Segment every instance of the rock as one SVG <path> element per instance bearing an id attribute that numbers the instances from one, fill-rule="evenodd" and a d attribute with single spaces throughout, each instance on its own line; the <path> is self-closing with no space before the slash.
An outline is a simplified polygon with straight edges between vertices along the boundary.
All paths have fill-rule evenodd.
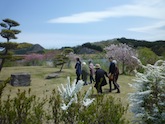
<path id="1" fill-rule="evenodd" d="M 59 74 L 57 73 L 54 73 L 47 75 L 45 79 L 48 79 L 55 78 L 59 77 Z"/>
<path id="2" fill-rule="evenodd" d="M 10 84 L 13 86 L 30 86 L 30 82 L 31 82 L 30 78 L 31 78 L 30 74 L 26 73 L 22 72 L 24 73 L 19 73 L 11 74 L 11 79 Z"/>

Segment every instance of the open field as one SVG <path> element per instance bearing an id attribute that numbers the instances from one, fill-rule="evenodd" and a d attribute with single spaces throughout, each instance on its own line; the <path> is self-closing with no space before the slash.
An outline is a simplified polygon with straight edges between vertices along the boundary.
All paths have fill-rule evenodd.
<path id="1" fill-rule="evenodd" d="M 71 78 L 71 83 L 76 78 L 75 71 L 74 69 L 63 69 L 58 78 L 49 79 L 45 79 L 45 77 L 49 74 L 59 71 L 59 69 L 57 68 L 53 68 L 41 66 L 24 66 L 20 67 L 5 67 L 3 68 L 1 73 L 0 74 L 0 80 L 5 80 L 13 73 L 22 72 L 26 72 L 31 74 L 31 86 L 25 87 L 14 87 L 9 84 L 7 84 L 6 89 L 5 87 L 2 97 L 4 100 L 9 93 L 13 95 L 10 96 L 15 96 L 17 92 L 18 89 L 23 90 L 28 90 L 30 87 L 31 89 L 31 93 L 39 97 L 42 97 L 51 94 L 53 89 L 56 89 L 62 82 L 62 84 L 67 83 L 67 79 L 66 81 L 67 76 L 70 76 Z M 111 93 L 108 92 L 109 87 L 108 83 L 107 85 L 103 87 L 103 91 L 106 96 L 111 95 L 115 97 L 116 98 L 120 98 L 123 105 L 127 105 L 128 103 L 128 93 L 134 92 L 132 91 L 134 90 L 130 87 L 129 87 L 128 83 L 132 83 L 133 76 L 129 76 L 121 75 L 120 74 L 118 82 L 120 86 L 121 90 L 121 93 L 119 94 L 116 93 L 116 91 L 114 91 Z M 94 84 L 90 84 L 88 85 L 83 87 L 83 91 L 85 91 L 91 86 L 93 87 Z M 125 115 L 127 119 L 131 119 L 132 115 L 128 110 L 128 113 Z M 97 94 L 95 88 L 94 90 L 94 94 Z"/>

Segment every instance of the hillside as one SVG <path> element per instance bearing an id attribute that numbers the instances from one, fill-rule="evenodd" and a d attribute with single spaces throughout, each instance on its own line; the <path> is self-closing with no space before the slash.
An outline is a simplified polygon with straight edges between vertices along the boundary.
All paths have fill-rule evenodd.
<path id="1" fill-rule="evenodd" d="M 165 41 L 161 40 L 163 41 L 153 41 L 153 42 L 142 40 L 129 39 L 123 38 L 115 38 L 117 39 L 113 39 L 104 41 L 100 41 L 92 43 L 87 43 L 80 45 L 82 46 L 73 47 L 73 48 L 75 52 L 75 53 L 80 54 L 80 52 L 79 51 L 85 47 L 89 49 L 94 50 L 98 52 L 102 52 L 104 48 L 112 44 L 115 44 L 124 43 L 136 49 L 140 47 L 145 47 L 149 48 L 159 56 L 164 55 L 165 55 Z"/>
<path id="2" fill-rule="evenodd" d="M 143 40 L 139 40 L 123 38 L 115 38 L 115 39 L 100 41 L 95 42 L 91 43 L 88 42 L 78 46 L 71 47 L 69 47 L 73 49 L 76 54 L 95 54 L 101 52 L 103 52 L 105 47 L 112 45 L 110 44 L 115 44 L 124 43 L 130 46 L 131 46 L 136 49 L 140 47 L 145 47 L 149 48 L 159 56 L 165 55 L 165 41 L 161 40 L 162 41 L 154 41 L 152 42 Z M 40 45 L 38 44 L 20 43 L 18 49 L 13 51 L 16 54 L 21 54 L 38 53 L 44 53 L 45 49 Z M 60 50 L 67 48 L 68 47 L 62 47 Z"/>
<path id="3" fill-rule="evenodd" d="M 24 54 L 37 53 L 44 53 L 45 47 L 44 49 L 41 45 L 37 44 L 34 44 L 23 43 L 19 44 L 19 45 L 17 49 L 13 51 L 14 53 L 15 54 L 20 55 Z"/>

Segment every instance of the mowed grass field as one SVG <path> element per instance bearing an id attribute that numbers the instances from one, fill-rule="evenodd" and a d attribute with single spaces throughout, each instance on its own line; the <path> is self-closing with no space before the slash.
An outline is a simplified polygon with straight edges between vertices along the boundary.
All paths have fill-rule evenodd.
<path id="1" fill-rule="evenodd" d="M 20 67 L 4 67 L 0 73 L 0 80 L 6 80 L 9 76 L 10 78 L 11 74 L 23 72 L 29 73 L 31 76 L 31 84 L 30 86 L 22 87 L 14 87 L 9 84 L 8 83 L 4 90 L 2 95 L 2 99 L 5 99 L 9 93 L 12 97 L 16 96 L 16 94 L 19 88 L 21 91 L 30 89 L 31 87 L 31 94 L 33 94 L 37 96 L 38 97 L 45 97 L 46 95 L 49 96 L 52 92 L 53 89 L 57 89 L 57 86 L 59 86 L 62 84 L 66 84 L 67 82 L 67 77 L 68 75 L 71 79 L 71 82 L 73 82 L 76 77 L 74 68 L 70 69 L 66 69 L 64 68 L 60 74 L 59 72 L 59 76 L 58 78 L 46 79 L 44 78 L 49 74 L 51 74 L 59 71 L 59 68 L 48 67 L 40 66 L 24 66 Z M 127 106 L 125 105 L 129 104 L 128 97 L 128 93 L 134 92 L 134 89 L 130 88 L 132 87 L 129 87 L 128 83 L 132 83 L 133 76 L 119 75 L 118 83 L 119 83 L 121 91 L 121 93 L 116 93 L 116 91 L 112 91 L 111 93 L 108 92 L 109 88 L 109 84 L 103 87 L 103 94 L 108 96 L 109 95 L 110 95 L 116 98 L 120 98 L 124 106 Z M 94 84 L 90 84 L 83 87 L 82 91 L 86 91 L 91 85 L 93 88 L 94 94 L 98 95 L 97 94 L 96 89 L 92 86 L 94 86 Z M 125 116 L 129 120 L 131 120 L 133 116 L 129 109 Z M 108 83 L 108 78 L 107 81 Z"/>

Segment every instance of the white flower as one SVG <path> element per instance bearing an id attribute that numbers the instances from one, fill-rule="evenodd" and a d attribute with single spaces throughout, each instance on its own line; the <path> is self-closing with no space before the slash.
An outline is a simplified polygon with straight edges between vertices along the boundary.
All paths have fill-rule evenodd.
<path id="1" fill-rule="evenodd" d="M 88 106 L 96 99 L 93 98 L 91 99 L 87 99 L 83 100 L 83 104 L 84 106 Z"/>
<path id="2" fill-rule="evenodd" d="M 148 64 L 145 66 L 140 63 L 142 62 L 139 62 L 140 66 L 144 68 L 144 73 L 140 73 L 136 71 L 135 70 L 136 76 L 136 77 L 133 81 L 135 82 L 132 84 L 127 84 L 134 88 L 137 90 L 133 93 L 131 93 L 129 94 L 130 106 L 132 111 L 135 115 L 135 117 L 140 117 L 156 121 L 156 120 L 165 118 L 164 113 L 161 113 L 161 112 L 158 108 L 165 105 L 164 101 L 165 91 L 163 90 L 165 86 L 165 61 L 161 60 L 158 60 L 154 65 Z M 153 100 L 157 98 L 156 103 L 151 101 L 151 103 L 149 103 L 152 108 L 150 107 L 149 110 L 154 112 L 144 111 L 146 110 L 145 107 L 146 107 L 144 103 L 148 98 L 153 99 Z M 157 96 L 154 96 L 153 93 L 157 92 Z M 133 57 L 133 58 L 137 59 L 138 58 Z"/>
<path id="3" fill-rule="evenodd" d="M 88 98 L 91 92 L 92 88 L 91 86 L 86 93 L 83 99 L 83 104 L 84 106 L 88 106 L 94 101 L 94 97 L 93 99 L 90 99 Z"/>
<path id="4" fill-rule="evenodd" d="M 61 84 L 61 88 L 59 87 L 58 86 L 58 90 L 61 96 L 63 102 L 61 107 L 63 111 L 64 110 L 67 110 L 69 107 L 73 102 L 77 103 L 81 103 L 84 106 L 88 106 L 95 100 L 93 99 L 89 99 L 88 96 L 90 95 L 92 87 L 89 88 L 85 96 L 82 101 L 78 102 L 77 93 L 80 92 L 83 86 L 84 82 L 81 80 L 78 81 L 76 85 L 76 81 L 75 79 L 72 85 L 71 85 L 70 81 L 70 77 L 67 77 L 68 84 L 67 82 L 66 86 L 65 88 L 63 84 Z"/>

